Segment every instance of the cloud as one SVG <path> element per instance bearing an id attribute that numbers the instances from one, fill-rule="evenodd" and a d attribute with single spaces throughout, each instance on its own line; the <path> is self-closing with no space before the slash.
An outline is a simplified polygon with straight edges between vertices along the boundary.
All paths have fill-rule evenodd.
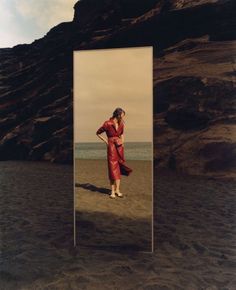
<path id="1" fill-rule="evenodd" d="M 61 22 L 70 21 L 73 19 L 73 7 L 77 0 L 39 0 L 41 1 L 35 0 L 15 0 L 15 5 L 16 9 L 21 16 L 30 19 L 34 20 L 40 28 L 49 29 Z"/>
<path id="2" fill-rule="evenodd" d="M 14 16 L 12 12 L 8 9 L 7 4 L 8 3 L 4 0 L 2 0 L 2 2 L 0 8 L 0 46 L 2 47 L 4 46 L 3 43 L 8 43 L 11 45 L 14 41 L 14 40 L 11 35 L 12 33 L 12 29 L 14 28 L 12 25 L 13 19 L 14 21 Z"/>
<path id="3" fill-rule="evenodd" d="M 0 47 L 11 47 L 18 44 L 26 43 L 30 43 L 37 39 L 42 37 L 53 27 L 62 22 L 72 21 L 74 12 L 73 7 L 77 0 L 0 0 Z"/>

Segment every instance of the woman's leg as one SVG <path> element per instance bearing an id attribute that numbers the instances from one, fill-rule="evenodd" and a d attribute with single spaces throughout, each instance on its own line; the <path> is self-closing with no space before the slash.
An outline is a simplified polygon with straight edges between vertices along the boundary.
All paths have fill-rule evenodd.
<path id="1" fill-rule="evenodd" d="M 115 191 L 118 192 L 120 191 L 120 179 L 116 179 L 115 182 Z"/>
<path id="2" fill-rule="evenodd" d="M 116 179 L 115 181 L 115 185 L 116 189 L 115 190 L 116 194 L 120 197 L 123 197 L 123 195 L 120 191 L 120 179 Z"/>
<path id="3" fill-rule="evenodd" d="M 115 192 L 115 181 L 114 180 L 110 180 L 111 190 L 113 192 Z"/>
<path id="4" fill-rule="evenodd" d="M 110 179 L 111 191 L 111 195 L 109 196 L 114 197 L 115 197 L 115 181 Z"/>

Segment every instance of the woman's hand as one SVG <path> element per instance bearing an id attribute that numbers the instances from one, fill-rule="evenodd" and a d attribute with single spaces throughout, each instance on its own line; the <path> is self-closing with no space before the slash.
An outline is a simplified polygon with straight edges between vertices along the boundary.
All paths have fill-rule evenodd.
<path id="1" fill-rule="evenodd" d="M 124 145 L 124 134 L 121 135 L 121 140 L 122 142 L 121 143 L 123 147 Z"/>

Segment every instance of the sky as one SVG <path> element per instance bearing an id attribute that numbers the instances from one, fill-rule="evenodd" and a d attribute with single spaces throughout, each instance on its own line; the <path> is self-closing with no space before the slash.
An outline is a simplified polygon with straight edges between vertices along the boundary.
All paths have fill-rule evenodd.
<path id="1" fill-rule="evenodd" d="M 125 118 L 125 141 L 130 142 L 152 142 L 153 114 L 153 106 L 152 101 L 153 97 L 152 80 L 153 61 L 152 56 L 152 47 L 137 47 L 135 48 L 124 48 L 74 51 L 74 142 L 96 142 L 101 141 L 96 135 L 97 129 L 102 125 L 104 121 L 110 118 L 116 107 L 120 107 L 124 109 L 126 113 Z"/>
<path id="2" fill-rule="evenodd" d="M 72 21 L 74 13 L 73 5 L 79 0 L 0 0 L 0 48 L 11 47 L 18 44 L 31 43 L 36 39 L 42 38 L 51 28 L 62 22 Z"/>

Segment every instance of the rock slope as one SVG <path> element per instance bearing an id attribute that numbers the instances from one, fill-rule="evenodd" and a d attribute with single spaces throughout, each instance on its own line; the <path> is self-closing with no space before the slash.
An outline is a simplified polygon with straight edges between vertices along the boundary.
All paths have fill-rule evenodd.
<path id="1" fill-rule="evenodd" d="M 236 20 L 234 13 L 236 9 L 236 2 L 232 0 L 164 0 L 147 0 L 138 2 L 133 0 L 104 0 L 100 1 L 90 0 L 80 0 L 74 6 L 75 13 L 73 21 L 60 24 L 52 29 L 43 37 L 28 45 L 18 45 L 12 48 L 0 49 L 0 160 L 14 159 L 41 160 L 64 163 L 73 163 L 73 77 L 72 73 L 73 61 L 73 50 L 152 45 L 154 49 L 154 153 L 157 167 L 165 167 L 191 174 L 203 174 L 215 177 L 236 177 L 236 137 L 234 132 L 236 124 L 235 90 Z"/>

